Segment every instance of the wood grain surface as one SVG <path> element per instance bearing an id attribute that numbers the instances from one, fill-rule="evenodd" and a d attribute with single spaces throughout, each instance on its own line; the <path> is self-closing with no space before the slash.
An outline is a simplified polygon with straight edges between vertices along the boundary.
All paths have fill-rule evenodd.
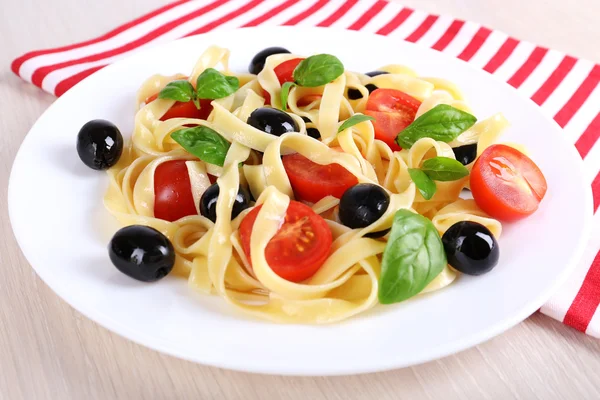
<path id="1" fill-rule="evenodd" d="M 98 1 L 64 0 L 43 1 L 29 0 L 0 0 L 2 15 L 0 30 L 0 184 L 3 189 L 0 199 L 0 221 L 2 232 L 0 247 L 0 399 L 363 399 L 600 399 L 600 342 L 538 313 L 500 336 L 467 351 L 416 367 L 362 376 L 299 378 L 247 374 L 202 366 L 163 355 L 135 344 L 108 331 L 76 312 L 60 299 L 38 278 L 21 253 L 13 236 L 7 212 L 6 188 L 13 159 L 29 128 L 53 100 L 51 96 L 15 77 L 8 68 L 11 60 L 25 51 L 77 42 L 101 34 L 164 3 L 160 0 L 108 0 Z M 436 13 L 444 13 L 480 22 L 520 38 L 600 62 L 600 0 L 527 0 L 404 0 L 402 4 Z M 44 200 L 44 192 L 36 199 L 23 199 L 33 207 Z"/>

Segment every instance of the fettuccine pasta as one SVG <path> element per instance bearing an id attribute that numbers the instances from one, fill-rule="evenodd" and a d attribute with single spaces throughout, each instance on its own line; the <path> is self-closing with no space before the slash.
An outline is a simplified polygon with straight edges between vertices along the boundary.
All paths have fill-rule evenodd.
<path id="1" fill-rule="evenodd" d="M 422 77 L 406 66 L 390 64 L 369 75 L 342 69 L 328 81 L 318 84 L 329 72 L 311 72 L 319 60 L 288 53 L 268 55 L 259 73 L 237 73 L 229 69 L 229 50 L 213 46 L 203 53 L 189 75 L 150 76 L 138 90 L 134 129 L 117 163 L 108 170 L 109 186 L 103 201 L 107 209 L 123 226 L 141 225 L 157 229 L 172 245 L 175 256 L 171 275 L 187 280 L 190 290 L 220 297 L 243 313 L 275 322 L 321 324 L 344 320 L 385 302 L 381 287 L 389 276 L 397 276 L 396 286 L 407 285 L 406 275 L 390 270 L 401 266 L 413 246 L 424 246 L 413 257 L 426 257 L 431 269 L 423 282 L 410 281 L 411 296 L 440 290 L 449 285 L 462 274 L 445 260 L 447 255 L 435 253 L 426 236 L 423 243 L 405 244 L 407 235 L 420 235 L 419 230 L 398 234 L 409 225 L 398 226 L 399 211 L 404 210 L 428 231 L 437 243 L 458 222 L 478 223 L 499 239 L 503 225 L 481 209 L 475 201 L 461 198 L 470 184 L 469 174 L 477 157 L 496 142 L 509 123 L 500 113 L 476 122 L 461 90 L 453 83 L 440 78 Z M 417 132 L 418 124 L 443 110 L 474 120 L 446 139 Z M 376 219 L 368 217 L 371 198 L 351 199 L 353 187 L 369 190 L 382 198 Z M 362 216 L 347 207 L 348 201 L 355 201 L 357 209 L 368 209 Z M 458 162 L 456 155 L 472 148 L 472 156 Z M 386 126 L 396 129 L 390 139 L 382 134 Z M 418 277 L 419 259 L 410 264 Z M 295 64 L 285 78 L 283 68 Z M 358 226 L 346 221 L 363 218 Z M 334 183 L 325 174 L 338 174 Z M 300 172 L 294 170 L 293 162 L 300 163 Z M 272 116 L 262 122 L 262 114 Z M 399 133 L 404 142 L 394 140 Z"/>

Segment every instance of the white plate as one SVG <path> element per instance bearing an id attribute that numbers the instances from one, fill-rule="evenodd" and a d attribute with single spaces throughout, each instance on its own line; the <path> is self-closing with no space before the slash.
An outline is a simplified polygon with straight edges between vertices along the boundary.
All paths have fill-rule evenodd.
<path id="1" fill-rule="evenodd" d="M 545 302 L 577 262 L 588 237 L 592 193 L 583 178 L 582 163 L 573 146 L 565 140 L 563 132 L 530 101 L 521 97 L 514 89 L 467 64 L 439 53 L 394 39 L 348 31 L 270 27 L 211 33 L 148 49 L 93 74 L 57 100 L 36 123 L 24 141 L 14 163 L 9 188 L 9 209 L 14 231 L 24 254 L 41 278 L 70 305 L 105 327 L 145 346 L 189 360 L 230 369 L 277 374 L 328 375 L 370 372 L 412 365 L 441 357 L 487 340 L 526 318 Z M 101 203 L 107 184 L 106 174 L 90 170 L 79 161 L 74 145 L 78 129 L 90 119 L 104 118 L 115 122 L 127 138 L 133 127 L 135 92 L 146 77 L 156 73 L 188 73 L 202 51 L 212 43 L 232 49 L 232 69 L 244 72 L 254 53 L 265 47 L 279 44 L 299 54 L 334 53 L 353 71 L 368 71 L 389 63 L 405 63 L 424 75 L 448 78 L 463 88 L 478 117 L 485 117 L 501 110 L 514 125 L 502 139 L 525 144 L 547 178 L 549 190 L 538 212 L 522 222 L 504 225 L 499 266 L 486 275 L 474 278 L 464 276 L 444 290 L 391 306 L 381 306 L 343 323 L 327 326 L 278 325 L 248 318 L 231 309 L 220 297 L 202 296 L 191 291 L 184 280 L 170 277 L 154 285 L 135 282 L 117 271 L 109 261 L 106 246 L 117 226 Z"/>

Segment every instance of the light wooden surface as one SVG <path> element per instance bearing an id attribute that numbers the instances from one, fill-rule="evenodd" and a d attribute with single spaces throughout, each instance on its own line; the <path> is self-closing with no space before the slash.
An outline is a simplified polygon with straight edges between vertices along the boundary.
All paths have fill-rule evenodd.
<path id="1" fill-rule="evenodd" d="M 115 335 L 80 315 L 50 291 L 35 274 L 23 257 L 13 237 L 7 213 L 6 189 L 11 165 L 18 147 L 32 124 L 54 99 L 17 79 L 9 70 L 9 63 L 15 57 L 29 50 L 61 45 L 93 37 L 159 6 L 162 0 L 105 0 L 101 1 L 61 0 L 47 1 L 25 0 L 16 1 L 2 0 L 3 21 L 0 25 L 0 182 L 4 190 L 0 199 L 0 220 L 3 239 L 0 244 L 0 399 L 318 399 L 507 399 L 511 398 L 534 399 L 600 399 L 600 341 L 590 338 L 540 314 L 535 315 L 502 335 L 474 348 L 444 359 L 416 367 L 382 373 L 350 377 L 322 378 L 296 378 L 246 374 L 201 366 L 154 352 Z M 449 14 L 483 23 L 521 38 L 600 62 L 600 2 L 596 0 L 567 1 L 563 0 L 405 0 L 404 4 L 432 12 Z M 23 199 L 33 206 L 45 199 L 41 192 L 38 199 Z"/>

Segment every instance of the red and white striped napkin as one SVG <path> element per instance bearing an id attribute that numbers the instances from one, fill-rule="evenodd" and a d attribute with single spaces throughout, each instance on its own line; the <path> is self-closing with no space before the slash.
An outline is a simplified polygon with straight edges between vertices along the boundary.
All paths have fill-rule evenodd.
<path id="1" fill-rule="evenodd" d="M 475 23 L 429 14 L 384 1 L 364 0 L 208 0 L 200 1 L 180 0 L 141 17 L 95 39 L 59 48 L 29 52 L 12 62 L 13 73 L 58 97 L 81 80 L 104 66 L 127 56 L 140 49 L 183 37 L 219 29 L 265 25 L 296 25 L 346 28 L 374 33 L 421 44 L 459 58 L 505 80 L 535 102 L 564 129 L 564 133 L 575 146 L 584 160 L 587 176 L 594 193 L 594 227 L 592 239 L 579 266 L 569 281 L 540 311 L 592 336 L 600 337 L 600 216 L 597 212 L 600 201 L 600 65 L 518 40 Z"/>

